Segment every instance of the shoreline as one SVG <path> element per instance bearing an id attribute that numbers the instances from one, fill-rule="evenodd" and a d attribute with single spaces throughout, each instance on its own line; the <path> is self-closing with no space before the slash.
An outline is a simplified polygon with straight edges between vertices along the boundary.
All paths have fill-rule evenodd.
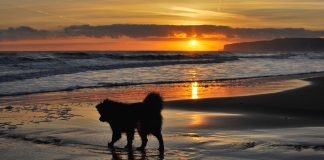
<path id="1" fill-rule="evenodd" d="M 212 98 L 192 100 L 181 100 L 171 101 L 167 102 L 167 108 L 174 109 L 185 109 L 180 106 L 186 106 L 185 110 L 197 111 L 201 110 L 206 111 L 227 112 L 232 113 L 252 113 L 275 114 L 280 114 L 289 116 L 301 116 L 305 117 L 310 116 L 316 116 L 320 117 L 324 111 L 324 99 L 320 97 L 324 94 L 324 77 L 309 78 L 304 80 L 310 82 L 310 85 L 280 92 L 256 95 L 234 97 Z"/>
<path id="2" fill-rule="evenodd" d="M 130 83 L 112 84 L 108 83 L 101 86 L 77 86 L 75 87 L 58 90 L 45 91 L 29 92 L 25 92 L 10 94 L 0 94 L 0 98 L 15 97 L 30 95 L 39 94 L 43 94 L 61 92 L 71 92 L 81 90 L 85 90 L 100 89 L 104 88 L 108 89 L 122 87 L 132 87 L 150 85 L 170 85 L 183 84 L 195 82 L 202 83 L 214 83 L 232 81 L 237 81 L 254 80 L 259 81 L 257 80 L 263 81 L 261 80 L 272 81 L 283 80 L 302 79 L 306 79 L 312 77 L 319 77 L 324 76 L 324 70 L 319 72 L 297 73 L 296 74 L 278 75 L 261 76 L 253 77 L 245 77 L 231 78 L 227 78 L 211 80 L 199 80 L 177 81 L 166 81 L 147 83 Z"/>
<path id="3" fill-rule="evenodd" d="M 83 89 L 72 91 L 66 91 L 43 93 L 32 94 L 17 96 L 0 97 L 0 106 L 9 105 L 17 105 L 22 104 L 26 105 L 31 104 L 48 104 L 71 103 L 98 103 L 104 99 L 108 98 L 113 100 L 132 103 L 133 102 L 138 102 L 142 101 L 146 94 L 153 91 L 160 93 L 166 102 L 177 100 L 191 100 L 211 98 L 230 97 L 247 96 L 263 94 L 280 92 L 285 90 L 289 90 L 309 85 L 309 82 L 297 79 L 287 80 L 278 80 L 256 79 L 250 79 L 248 80 L 240 80 L 224 82 L 212 82 L 200 83 L 196 82 L 188 83 L 166 84 L 158 85 L 143 85 L 127 87 L 105 88 L 87 89 Z"/>

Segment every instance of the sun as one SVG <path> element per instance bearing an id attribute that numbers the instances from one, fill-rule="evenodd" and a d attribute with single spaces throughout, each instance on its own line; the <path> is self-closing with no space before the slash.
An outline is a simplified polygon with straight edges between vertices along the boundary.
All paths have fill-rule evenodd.
<path id="1" fill-rule="evenodd" d="M 189 41 L 189 43 L 193 46 L 195 46 L 197 44 L 197 40 L 193 40 L 195 39 Z"/>

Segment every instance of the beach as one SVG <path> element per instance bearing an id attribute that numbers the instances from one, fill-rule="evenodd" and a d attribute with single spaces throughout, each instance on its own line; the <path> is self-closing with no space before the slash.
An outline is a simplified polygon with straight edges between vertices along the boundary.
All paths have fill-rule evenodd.
<path id="1" fill-rule="evenodd" d="M 324 159 L 324 138 L 322 134 L 324 130 L 324 121 L 322 117 L 324 101 L 321 97 L 324 91 L 324 83 L 322 73 L 312 74 L 277 77 L 267 77 L 254 79 L 240 80 L 240 84 L 244 84 L 247 80 L 249 85 L 226 86 L 220 87 L 213 82 L 199 83 L 197 88 L 194 83 L 166 84 L 157 84 L 153 86 L 142 86 L 124 87 L 111 89 L 99 88 L 64 91 L 16 96 L 0 97 L 1 106 L 0 135 L 0 153 L 4 159 L 133 159 L 259 159 L 263 157 L 270 159 Z M 157 150 L 158 144 L 155 138 L 150 136 L 148 146 L 145 152 L 134 151 L 130 152 L 122 148 L 126 142 L 125 136 L 116 143 L 117 149 L 113 151 L 107 148 L 107 143 L 111 136 L 111 131 L 107 124 L 99 121 L 99 115 L 94 106 L 106 97 L 112 97 L 117 100 L 129 102 L 141 101 L 146 92 L 135 94 L 143 88 L 153 88 L 158 91 L 162 91 L 162 95 L 172 94 L 165 97 L 165 108 L 162 113 L 164 118 L 163 133 L 165 141 L 165 153 L 162 157 Z M 141 145 L 137 133 L 135 137 L 134 147 Z M 119 93 L 128 93 L 126 98 L 122 98 Z M 115 93 L 115 97 L 111 95 L 104 93 Z M 218 89 L 218 94 L 212 92 Z M 179 89 L 183 92 L 174 92 Z"/>
<path id="2" fill-rule="evenodd" d="M 232 0 L 228 1 L 216 0 L 157 1 L 135 0 L 73 0 L 63 1 L 41 0 L 0 0 L 0 160 L 174 160 L 324 160 L 324 0 L 283 0 L 279 1 L 259 0 Z"/>

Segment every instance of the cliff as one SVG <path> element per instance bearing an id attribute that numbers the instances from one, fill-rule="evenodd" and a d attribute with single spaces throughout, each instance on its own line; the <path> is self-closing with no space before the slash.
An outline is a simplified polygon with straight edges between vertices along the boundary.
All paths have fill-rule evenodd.
<path id="1" fill-rule="evenodd" d="M 227 51 L 233 51 L 254 52 L 260 52 L 281 51 L 324 51 L 324 39 L 322 38 L 287 38 L 283 39 L 277 39 L 266 41 L 262 41 L 248 42 L 229 44 L 224 46 L 224 50 Z"/>

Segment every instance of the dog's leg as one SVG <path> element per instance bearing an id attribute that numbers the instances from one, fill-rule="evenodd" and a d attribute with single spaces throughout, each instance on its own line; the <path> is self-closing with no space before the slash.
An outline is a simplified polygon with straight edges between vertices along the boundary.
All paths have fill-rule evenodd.
<path id="1" fill-rule="evenodd" d="M 153 132 L 155 133 L 151 133 L 158 139 L 159 143 L 159 149 L 158 149 L 162 154 L 164 151 L 164 145 L 163 138 L 161 132 Z"/>
<path id="2" fill-rule="evenodd" d="M 143 151 L 145 148 L 147 144 L 148 139 L 147 138 L 147 133 L 144 131 L 138 130 L 142 143 L 140 147 L 137 148 L 137 150 L 139 150 Z"/>
<path id="3" fill-rule="evenodd" d="M 127 134 L 127 145 L 124 147 L 130 149 L 132 148 L 132 144 L 134 137 L 134 132 L 135 132 L 133 129 L 132 131 L 128 131 Z"/>
<path id="4" fill-rule="evenodd" d="M 112 139 L 110 143 L 108 143 L 108 147 L 111 148 L 115 147 L 114 146 L 114 143 L 120 139 L 121 137 L 121 132 L 117 131 L 114 131 L 112 137 Z"/>

